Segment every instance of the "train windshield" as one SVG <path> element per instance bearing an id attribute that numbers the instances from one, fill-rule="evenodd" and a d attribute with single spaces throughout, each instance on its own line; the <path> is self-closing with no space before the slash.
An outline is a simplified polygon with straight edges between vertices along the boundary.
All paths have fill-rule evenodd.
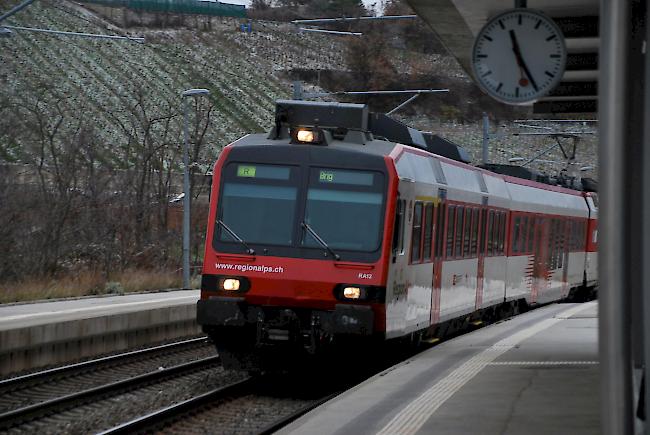
<path id="1" fill-rule="evenodd" d="M 379 248 L 381 241 L 381 230 L 384 182 L 382 173 L 367 171 L 356 171 L 322 168 L 311 168 L 305 208 L 305 220 L 330 248 L 337 250 L 372 252 Z M 307 231 L 303 231 L 301 245 L 307 247 L 320 247 L 320 243 Z"/>
<path id="2" fill-rule="evenodd" d="M 224 175 L 225 181 L 223 187 L 220 210 L 222 222 L 247 244 L 292 245 L 295 213 L 298 190 L 298 168 L 289 166 L 240 164 L 232 163 L 225 168 Z M 232 234 L 218 226 L 218 240 L 226 242 L 235 242 Z"/>

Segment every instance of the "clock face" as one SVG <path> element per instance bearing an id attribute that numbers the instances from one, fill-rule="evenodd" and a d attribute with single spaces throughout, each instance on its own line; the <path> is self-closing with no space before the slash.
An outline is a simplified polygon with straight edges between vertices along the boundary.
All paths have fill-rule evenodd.
<path id="1" fill-rule="evenodd" d="M 510 104 L 523 104 L 532 103 L 552 90 L 561 80 L 566 62 L 566 49 L 562 32 L 552 19 L 537 11 L 526 9 L 513 9 L 498 15 L 491 19 L 478 34 L 473 47 L 472 64 L 476 79 L 480 87 L 495 99 Z"/>

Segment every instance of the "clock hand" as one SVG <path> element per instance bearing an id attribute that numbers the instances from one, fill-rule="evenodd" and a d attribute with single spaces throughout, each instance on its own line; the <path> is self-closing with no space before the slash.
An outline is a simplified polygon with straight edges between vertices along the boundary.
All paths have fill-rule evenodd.
<path id="1" fill-rule="evenodd" d="M 520 68 L 522 68 L 530 80 L 533 87 L 538 92 L 538 87 L 527 66 L 523 59 L 517 40 L 514 30 L 510 30 L 509 33 L 513 45 L 512 49 L 516 57 L 517 62 Z"/>
<path id="2" fill-rule="evenodd" d="M 511 30 L 509 33 L 512 43 L 512 49 L 515 56 L 516 61 L 519 71 L 520 77 L 519 82 L 520 86 L 528 86 L 529 81 L 526 77 L 525 73 L 523 70 L 521 62 L 521 58 L 517 41 L 514 35 L 514 31 Z"/>

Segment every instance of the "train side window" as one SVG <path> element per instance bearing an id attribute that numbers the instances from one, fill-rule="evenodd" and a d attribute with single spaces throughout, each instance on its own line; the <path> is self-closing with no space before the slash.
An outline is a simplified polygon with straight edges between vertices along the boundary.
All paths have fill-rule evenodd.
<path id="1" fill-rule="evenodd" d="M 534 232 L 534 219 L 532 216 L 529 220 L 528 232 L 527 243 L 527 251 L 529 254 L 533 252 Z"/>
<path id="2" fill-rule="evenodd" d="M 504 256 L 505 250 L 506 228 L 506 212 L 501 212 L 500 215 L 500 227 L 499 250 L 499 254 Z"/>
<path id="3" fill-rule="evenodd" d="M 458 206 L 456 213 L 455 238 L 454 257 L 458 258 L 462 257 L 462 240 L 463 232 L 464 210 L 464 206 Z"/>
<path id="4" fill-rule="evenodd" d="M 566 229 L 566 222 L 562 220 L 559 222 L 558 241 L 557 267 L 561 269 L 564 262 L 564 249 L 565 237 L 564 237 Z"/>
<path id="5" fill-rule="evenodd" d="M 423 260 L 431 260 L 433 226 L 433 214 L 434 210 L 433 203 L 426 203 L 425 206 L 424 232 L 423 249 Z"/>
<path id="6" fill-rule="evenodd" d="M 396 208 L 396 212 L 394 229 L 393 238 L 393 243 L 392 247 L 394 256 L 398 254 L 403 254 L 403 250 L 404 216 L 405 200 L 401 199 L 397 201 Z"/>
<path id="7" fill-rule="evenodd" d="M 551 254 L 550 259 L 550 269 L 553 270 L 556 268 L 556 257 L 557 259 L 556 253 L 557 253 L 556 249 L 557 241 L 556 243 L 557 235 L 557 220 L 552 218 L 551 223 L 551 233 L 549 239 L 549 250 Z"/>
<path id="8" fill-rule="evenodd" d="M 456 208 L 455 206 L 449 206 L 448 209 L 447 221 L 446 250 L 446 258 L 448 259 L 452 258 L 453 253 L 454 233 L 455 214 Z"/>
<path id="9" fill-rule="evenodd" d="M 548 229 L 548 234 L 546 242 L 547 246 L 546 265 L 549 269 L 552 263 L 553 246 L 554 224 L 553 226 L 554 220 L 549 218 L 547 227 Z"/>
<path id="10" fill-rule="evenodd" d="M 575 250 L 574 251 L 579 249 L 579 237 L 578 233 L 579 225 L 579 221 L 573 219 L 571 231 L 572 233 L 571 237 L 572 241 L 571 243 L 572 245 L 572 250 Z"/>
<path id="11" fill-rule="evenodd" d="M 479 239 L 479 244 L 478 249 L 481 254 L 485 256 L 486 249 L 487 229 L 486 231 L 487 225 L 487 209 L 480 209 L 480 221 L 479 232 L 480 230 Z"/>
<path id="12" fill-rule="evenodd" d="M 411 263 L 416 263 L 420 261 L 421 238 L 422 224 L 422 203 L 416 200 L 414 207 L 413 223 L 412 232 L 411 255 Z"/>
<path id="13" fill-rule="evenodd" d="M 435 232 L 435 258 L 441 258 L 443 254 L 443 245 L 445 225 L 446 211 L 446 205 L 442 204 L 437 207 L 436 231 Z"/>
<path id="14" fill-rule="evenodd" d="M 562 221 L 558 218 L 556 225 L 555 256 L 555 262 L 556 268 L 561 268 L 562 244 L 563 235 L 562 232 Z"/>
<path id="15" fill-rule="evenodd" d="M 479 223 L 479 209 L 475 208 L 472 211 L 472 226 L 471 233 L 470 252 L 470 256 L 472 257 L 476 256 L 477 252 L 478 233 Z"/>
<path id="16" fill-rule="evenodd" d="M 494 211 L 489 209 L 488 217 L 487 230 L 486 228 L 487 234 L 487 246 L 486 255 L 493 255 L 494 237 Z"/>
<path id="17" fill-rule="evenodd" d="M 521 218 L 517 215 L 514 219 L 513 232 L 513 236 L 511 246 L 512 252 L 516 254 L 519 253 L 519 244 L 518 244 L 520 233 Z"/>
<path id="18" fill-rule="evenodd" d="M 492 230 L 491 228 L 492 234 L 492 242 L 491 255 L 495 256 L 496 254 L 497 256 L 498 240 L 498 213 L 499 212 L 495 211 L 492 223 Z"/>
<path id="19" fill-rule="evenodd" d="M 472 225 L 473 225 L 472 220 L 472 208 L 465 208 L 465 221 L 464 230 L 463 253 L 463 258 L 470 258 L 470 241 Z"/>
<path id="20" fill-rule="evenodd" d="M 528 216 L 524 216 L 522 219 L 521 234 L 521 247 L 520 252 L 522 253 L 526 253 L 527 251 L 527 239 L 529 220 Z"/>

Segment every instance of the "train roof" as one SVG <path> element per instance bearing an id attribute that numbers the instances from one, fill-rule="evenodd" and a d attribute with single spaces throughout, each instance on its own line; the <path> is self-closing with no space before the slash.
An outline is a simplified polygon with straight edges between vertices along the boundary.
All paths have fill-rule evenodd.
<path id="1" fill-rule="evenodd" d="M 284 134 L 290 135 L 293 128 L 315 128 L 345 140 L 345 134 L 349 132 L 356 133 L 359 140 L 363 133 L 375 139 L 404 144 L 465 163 L 471 163 L 469 155 L 464 148 L 448 140 L 429 132 L 422 132 L 406 125 L 382 113 L 375 113 L 369 112 L 368 105 L 362 104 L 327 102 L 316 102 L 296 100 L 277 100 L 276 107 L 275 126 L 273 132 L 280 137 Z M 355 140 L 351 136 L 346 139 Z"/>
<path id="2" fill-rule="evenodd" d="M 394 153 L 396 147 L 423 155 L 435 155 L 445 161 L 472 171 L 481 171 L 502 178 L 508 183 L 521 184 L 542 189 L 580 195 L 581 191 L 552 183 L 548 177 L 518 166 L 492 164 L 472 167 L 468 154 L 461 146 L 431 133 L 419 131 L 391 118 L 384 114 L 369 112 L 368 106 L 364 104 L 329 102 L 316 102 L 296 100 L 277 100 L 276 105 L 275 124 L 269 134 L 251 134 L 243 137 L 235 142 L 233 146 L 265 146 L 297 144 L 320 146 L 326 146 L 332 149 L 368 155 L 400 157 L 402 151 Z M 311 141 L 302 141 L 298 136 L 300 131 L 308 132 L 307 137 Z"/>

